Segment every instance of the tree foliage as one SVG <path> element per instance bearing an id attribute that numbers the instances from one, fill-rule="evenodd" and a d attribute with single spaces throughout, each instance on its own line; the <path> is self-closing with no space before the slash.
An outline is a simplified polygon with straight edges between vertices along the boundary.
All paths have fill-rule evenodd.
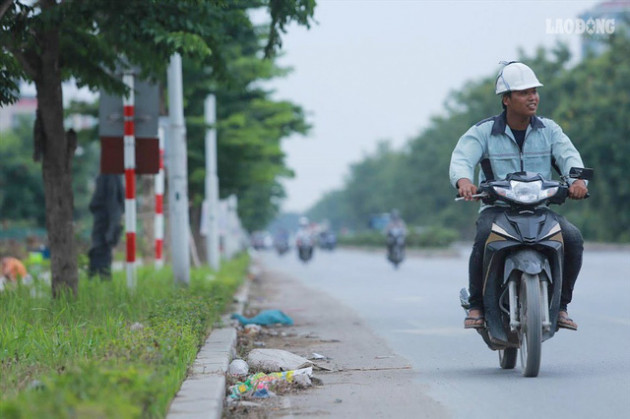
<path id="1" fill-rule="evenodd" d="M 20 124 L 16 130 L 0 133 L 2 137 L 0 144 L 0 153 L 2 160 L 0 167 L 0 220 L 18 220 L 42 227 L 45 222 L 45 213 L 41 205 L 44 197 L 42 180 L 38 166 L 32 159 L 32 142 L 25 141 L 31 134 L 30 126 L 26 120 Z"/>
<path id="2" fill-rule="evenodd" d="M 20 224 L 29 227 L 44 228 L 46 219 L 45 207 L 41 205 L 44 201 L 44 190 L 40 166 L 33 159 L 32 123 L 31 118 L 23 117 L 15 129 L 0 133 L 0 155 L 2 159 L 0 166 L 0 221 L 16 221 Z M 72 168 L 73 192 L 75 203 L 74 216 L 81 228 L 87 229 L 89 223 L 83 223 L 91 217 L 88 207 L 91 196 L 93 173 L 98 166 L 98 144 L 93 141 L 95 134 L 95 128 L 78 131 L 78 150 L 75 163 Z M 87 107 L 83 104 L 72 104 L 68 110 L 68 114 L 79 113 L 83 115 L 96 114 L 97 110 L 94 105 Z"/>
<path id="3" fill-rule="evenodd" d="M 209 94 L 215 94 L 217 106 L 217 147 L 218 173 L 221 199 L 234 194 L 239 198 L 238 212 L 244 226 L 251 231 L 261 228 L 276 215 L 280 200 L 286 195 L 279 179 L 293 176 L 293 172 L 285 165 L 285 155 L 281 148 L 281 140 L 295 133 L 305 134 L 309 128 L 302 108 L 288 101 L 273 101 L 270 92 L 262 88 L 262 82 L 286 75 L 288 70 L 277 67 L 273 58 L 261 58 L 265 43 L 261 33 L 268 33 L 255 26 L 241 24 L 229 29 L 232 39 L 223 46 L 226 74 L 219 74 L 207 71 L 211 67 L 204 62 L 184 61 L 185 88 L 187 101 L 186 115 L 196 115 L 187 119 L 189 170 L 189 191 L 194 204 L 199 205 L 204 196 L 205 161 L 204 154 L 205 121 L 197 115 L 203 115 L 204 101 Z"/>

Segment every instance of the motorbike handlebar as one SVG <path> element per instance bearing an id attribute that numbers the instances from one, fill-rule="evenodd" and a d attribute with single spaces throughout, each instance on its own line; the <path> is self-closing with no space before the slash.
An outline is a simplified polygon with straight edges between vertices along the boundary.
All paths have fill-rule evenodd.
<path id="1" fill-rule="evenodd" d="M 486 192 L 482 192 L 482 193 L 475 194 L 470 197 L 477 199 L 482 199 L 489 196 Z M 457 195 L 454 201 L 460 201 L 466 199 L 458 194 Z"/>
<path id="2" fill-rule="evenodd" d="M 486 204 L 493 204 L 495 201 L 500 200 L 506 202 L 511 205 L 518 205 L 511 201 L 504 199 L 504 197 L 498 195 L 492 188 L 492 184 L 484 182 L 478 186 L 478 193 L 472 195 L 471 197 L 477 200 L 481 200 Z M 546 200 L 547 204 L 556 204 L 560 205 L 564 203 L 568 197 L 568 185 L 560 183 L 558 186 L 560 190 L 552 197 L 551 197 Z M 459 194 L 459 193 L 456 196 L 455 201 L 461 201 L 466 199 Z M 588 192 L 585 198 L 589 196 Z"/>
<path id="3" fill-rule="evenodd" d="M 563 204 L 569 196 L 569 186 L 568 182 L 569 178 L 586 179 L 592 178 L 592 169 L 576 168 L 571 168 L 571 175 L 563 176 L 560 181 L 548 180 L 543 179 L 542 175 L 528 172 L 517 172 L 508 174 L 504 180 L 486 180 L 479 185 L 475 194 L 471 195 L 473 199 L 477 200 L 481 199 L 485 204 L 492 204 L 498 200 L 508 203 L 511 206 L 534 206 L 542 204 Z M 511 181 L 524 182 L 542 182 L 539 187 L 544 190 L 556 188 L 556 192 L 551 196 L 544 197 L 544 193 L 539 195 L 538 200 L 529 202 L 521 202 L 517 199 L 508 198 L 506 192 L 498 192 L 498 190 L 511 189 Z M 458 193 L 454 201 L 466 200 Z M 583 199 L 589 198 L 590 194 L 587 192 Z"/>

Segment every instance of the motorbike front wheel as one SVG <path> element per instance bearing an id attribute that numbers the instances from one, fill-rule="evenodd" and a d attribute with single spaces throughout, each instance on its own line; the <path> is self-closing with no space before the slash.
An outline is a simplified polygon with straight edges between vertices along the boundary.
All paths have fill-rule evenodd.
<path id="1" fill-rule="evenodd" d="M 519 309 L 521 352 L 521 362 L 523 370 L 523 375 L 527 377 L 534 377 L 538 375 L 541 361 L 542 343 L 542 318 L 541 314 L 542 310 L 541 306 L 542 302 L 540 281 L 538 275 L 524 274 L 522 276 L 519 297 Z"/>
<path id="2" fill-rule="evenodd" d="M 498 350 L 499 356 L 500 365 L 502 369 L 514 369 L 517 361 L 517 357 L 518 349 L 510 347 L 502 350 Z"/>

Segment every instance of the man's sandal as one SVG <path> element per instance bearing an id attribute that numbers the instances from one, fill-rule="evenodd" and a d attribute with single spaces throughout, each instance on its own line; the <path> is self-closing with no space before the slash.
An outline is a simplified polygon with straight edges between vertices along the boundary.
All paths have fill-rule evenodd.
<path id="1" fill-rule="evenodd" d="M 468 311 L 469 316 L 465 317 L 464 326 L 467 329 L 479 329 L 484 327 L 484 317 L 482 311 L 478 309 L 472 309 Z"/>
<path id="2" fill-rule="evenodd" d="M 559 328 L 563 328 L 573 330 L 577 330 L 578 326 L 572 319 L 568 317 L 568 315 L 567 311 L 560 311 L 558 315 L 557 323 L 557 327 Z"/>

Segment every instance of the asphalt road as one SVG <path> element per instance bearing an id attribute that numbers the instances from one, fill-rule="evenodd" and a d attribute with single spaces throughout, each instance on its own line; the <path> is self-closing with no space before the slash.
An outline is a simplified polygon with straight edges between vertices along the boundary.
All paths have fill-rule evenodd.
<path id="1" fill-rule="evenodd" d="M 630 406 L 630 250 L 586 250 L 581 276 L 578 281 L 569 313 L 579 325 L 579 332 L 561 330 L 550 340 L 543 344 L 542 364 L 539 377 L 523 378 L 519 364 L 514 370 L 500 370 L 497 353 L 489 350 L 476 332 L 462 329 L 464 313 L 459 305 L 458 292 L 466 285 L 467 249 L 449 254 L 410 254 L 397 271 L 386 261 L 384 253 L 337 249 L 333 252 L 317 250 L 313 260 L 307 264 L 300 263 L 294 251 L 281 257 L 271 252 L 262 252 L 262 260 L 269 268 L 282 271 L 301 280 L 307 286 L 329 294 L 356 312 L 364 323 L 378 336 L 384 339 L 395 353 L 409 360 L 417 378 L 429 397 L 442 405 L 456 418 L 486 418 L 490 415 L 506 418 L 612 418 L 629 417 Z"/>

